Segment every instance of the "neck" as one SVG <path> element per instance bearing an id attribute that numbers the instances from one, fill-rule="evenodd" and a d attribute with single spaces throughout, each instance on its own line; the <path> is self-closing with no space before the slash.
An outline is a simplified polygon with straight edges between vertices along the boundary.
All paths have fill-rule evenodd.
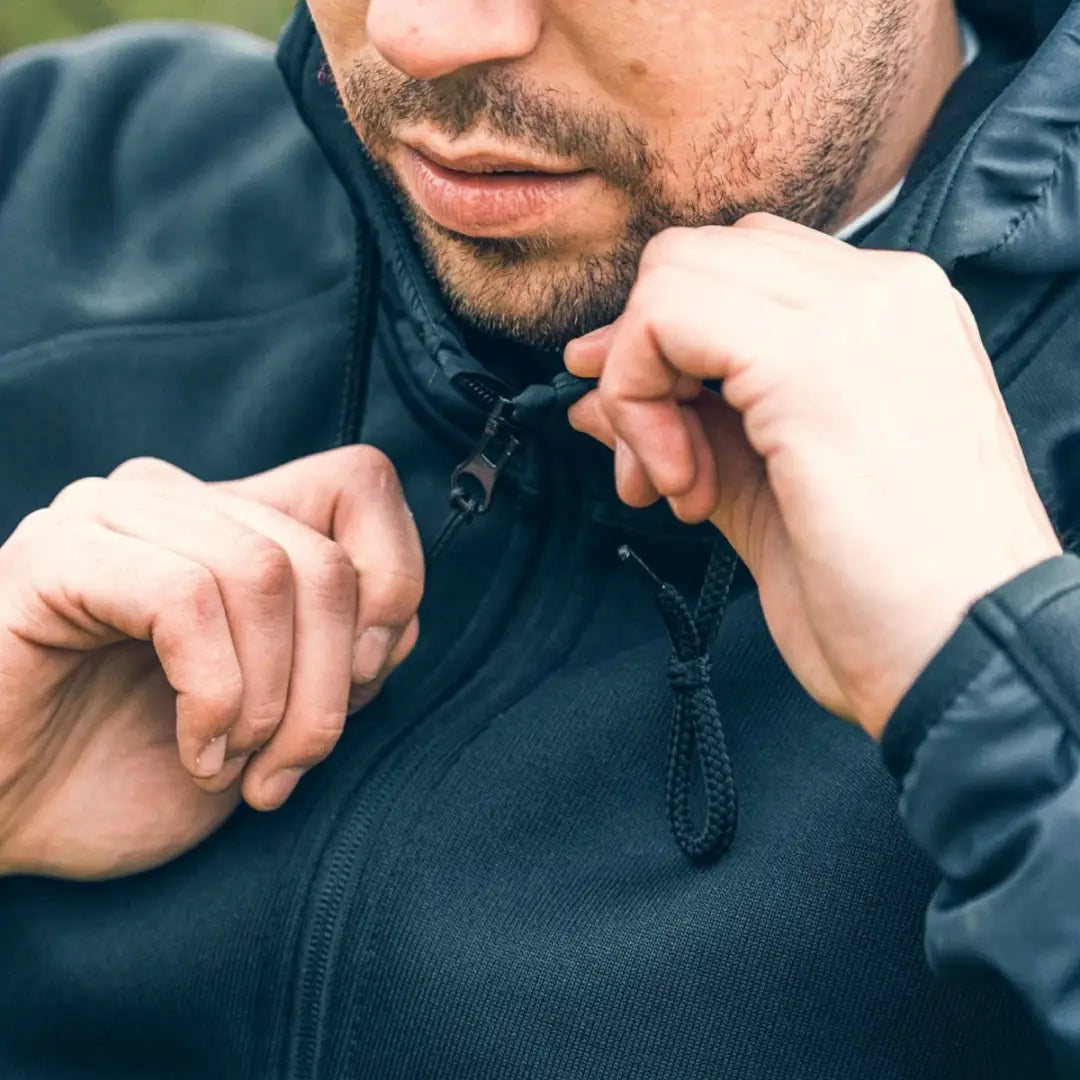
<path id="1" fill-rule="evenodd" d="M 946 93 L 964 68 L 964 44 L 956 9 L 953 3 L 936 4 L 915 46 L 912 62 L 883 119 L 872 158 L 861 179 L 853 199 L 838 221 L 838 226 L 855 220 L 901 182 L 910 169 Z"/>

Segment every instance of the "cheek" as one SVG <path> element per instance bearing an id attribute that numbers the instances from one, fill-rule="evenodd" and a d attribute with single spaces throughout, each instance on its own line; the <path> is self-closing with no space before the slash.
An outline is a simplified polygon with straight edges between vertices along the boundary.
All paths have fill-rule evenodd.
<path id="1" fill-rule="evenodd" d="M 760 37 L 768 21 L 762 10 L 791 0 L 660 0 L 548 0 L 549 52 L 537 67 L 581 73 L 571 77 L 579 93 L 603 102 L 636 128 L 648 134 L 649 144 L 674 161 L 680 174 L 687 170 L 678 160 L 706 142 L 719 118 L 746 113 L 760 91 L 747 89 L 753 61 L 749 43 Z"/>
<path id="2" fill-rule="evenodd" d="M 370 0 L 309 0 L 308 6 L 331 67 L 338 72 L 360 53 L 368 42 L 366 26 Z"/>

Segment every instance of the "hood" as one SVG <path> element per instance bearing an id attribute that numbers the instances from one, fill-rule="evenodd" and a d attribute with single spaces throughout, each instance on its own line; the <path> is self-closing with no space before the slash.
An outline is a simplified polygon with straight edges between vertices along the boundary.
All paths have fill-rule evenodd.
<path id="1" fill-rule="evenodd" d="M 964 261 L 1000 273 L 1040 276 L 1080 271 L 1080 0 L 1041 0 L 1029 4 L 1004 0 L 972 0 L 960 6 L 982 35 L 1006 85 L 959 137 L 946 156 L 901 201 L 892 215 L 866 239 L 869 245 L 913 250 L 927 253 L 949 271 Z M 958 99 L 981 72 L 971 72 L 973 79 L 959 81 L 945 108 L 962 106 Z"/>
<path id="2" fill-rule="evenodd" d="M 916 251 L 930 256 L 958 279 L 979 321 L 992 356 L 1016 330 L 1015 311 L 1003 312 L 1001 281 L 1006 279 L 1012 297 L 1029 286 L 1017 278 L 1032 278 L 1031 288 L 1080 267 L 1080 0 L 968 0 L 960 6 L 984 39 L 984 56 L 953 86 L 895 209 L 861 241 L 864 246 Z M 284 32 L 279 49 L 279 64 L 301 113 L 379 247 L 384 272 L 389 271 L 414 318 L 427 355 L 428 370 L 415 372 L 435 392 L 442 380 L 454 387 L 471 378 L 493 378 L 448 310 L 437 284 L 430 277 L 392 196 L 350 128 L 325 69 L 323 51 L 305 3 L 301 2 Z M 563 373 L 549 383 L 532 386 L 533 405 L 564 405 L 584 391 L 580 382 Z"/>

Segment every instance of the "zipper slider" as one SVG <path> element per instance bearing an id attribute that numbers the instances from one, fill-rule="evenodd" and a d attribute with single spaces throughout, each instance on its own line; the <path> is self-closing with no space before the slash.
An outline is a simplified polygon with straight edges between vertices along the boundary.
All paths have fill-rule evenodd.
<path id="1" fill-rule="evenodd" d="M 431 561 L 443 551 L 461 526 L 486 513 L 492 505 L 495 489 L 502 474 L 520 445 L 512 423 L 513 405 L 505 398 L 499 397 L 488 417 L 483 434 L 469 457 L 459 464 L 452 474 L 450 496 L 451 514 L 426 557 Z"/>
<path id="2" fill-rule="evenodd" d="M 451 479 L 451 506 L 457 508 L 459 503 L 467 506 L 470 517 L 485 514 L 492 504 L 494 491 L 500 477 L 520 443 L 512 431 L 509 415 L 514 409 L 506 398 L 499 398 L 486 423 L 483 435 L 471 455 L 454 470 Z M 462 482 L 466 476 L 475 481 L 470 492 Z"/>

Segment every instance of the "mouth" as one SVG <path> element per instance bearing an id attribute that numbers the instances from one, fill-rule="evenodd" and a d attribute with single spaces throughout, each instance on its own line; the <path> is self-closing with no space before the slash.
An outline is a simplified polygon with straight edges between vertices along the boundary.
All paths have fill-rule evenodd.
<path id="1" fill-rule="evenodd" d="M 513 174 L 532 174 L 556 176 L 576 175 L 587 170 L 571 165 L 563 165 L 525 157 L 518 158 L 496 152 L 476 151 L 455 156 L 440 150 L 428 143 L 417 141 L 405 141 L 405 146 L 431 163 L 450 173 L 462 173 L 470 175 Z"/>
<path id="2" fill-rule="evenodd" d="M 450 230 L 467 236 L 501 238 L 520 236 L 547 228 L 584 184 L 597 175 L 590 170 L 486 151 L 452 155 L 425 144 L 402 142 L 399 170 L 414 201 L 434 222 Z"/>

